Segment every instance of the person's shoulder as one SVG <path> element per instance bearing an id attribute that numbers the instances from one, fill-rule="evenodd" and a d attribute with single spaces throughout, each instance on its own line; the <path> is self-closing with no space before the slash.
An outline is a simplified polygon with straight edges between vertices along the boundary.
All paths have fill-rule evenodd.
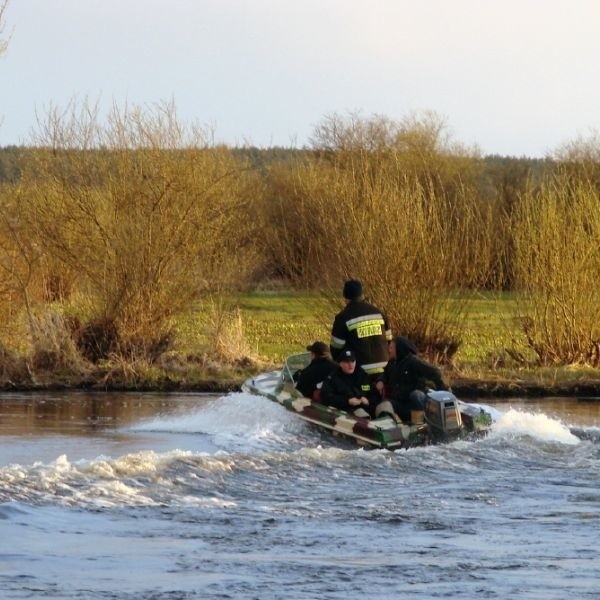
<path id="1" fill-rule="evenodd" d="M 426 360 L 420 356 L 416 354 L 409 354 L 407 358 L 409 362 L 416 363 L 422 365 L 433 367 L 434 365 Z"/>
<path id="2" fill-rule="evenodd" d="M 339 385 L 339 378 L 336 370 L 327 375 L 323 380 L 322 384 L 321 389 L 325 389 L 336 390 Z"/>
<path id="3" fill-rule="evenodd" d="M 336 378 L 340 372 L 339 367 L 336 366 L 327 376 L 324 381 L 328 380 L 332 380 Z"/>
<path id="4" fill-rule="evenodd" d="M 361 366 L 357 365 L 354 372 L 357 377 L 364 379 L 365 378 L 369 378 L 370 380 L 370 376 L 368 374 Z"/>
<path id="5" fill-rule="evenodd" d="M 370 302 L 364 300 L 359 303 L 361 307 L 361 308 L 369 310 L 370 312 L 377 313 L 381 313 L 382 311 L 376 306 Z"/>
<path id="6" fill-rule="evenodd" d="M 421 366 L 429 364 L 419 356 L 412 353 L 408 353 L 400 362 L 404 365 L 414 366 L 416 365 Z"/>
<path id="7" fill-rule="evenodd" d="M 351 304 L 347 304 L 338 312 L 336 313 L 335 318 L 337 319 L 343 317 L 348 311 Z"/>
<path id="8" fill-rule="evenodd" d="M 329 356 L 322 356 L 317 358 L 315 362 L 318 362 L 322 364 L 329 364 L 336 367 L 339 365 Z"/>
<path id="9" fill-rule="evenodd" d="M 430 376 L 432 375 L 441 376 L 441 372 L 440 368 L 436 365 L 416 355 L 411 355 L 411 360 L 410 364 L 412 368 L 422 370 L 420 371 Z"/>

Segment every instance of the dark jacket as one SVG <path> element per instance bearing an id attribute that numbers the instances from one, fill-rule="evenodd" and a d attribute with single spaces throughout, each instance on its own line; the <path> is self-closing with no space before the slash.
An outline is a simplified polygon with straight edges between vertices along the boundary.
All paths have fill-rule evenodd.
<path id="1" fill-rule="evenodd" d="M 392 339 L 391 332 L 387 319 L 378 308 L 362 300 L 351 300 L 344 309 L 335 316 L 332 328 L 330 347 L 333 359 L 338 359 L 342 349 L 351 349 L 356 355 L 358 364 L 371 376 L 382 372 L 389 358 L 388 351 L 388 342 Z"/>
<path id="2" fill-rule="evenodd" d="M 385 368 L 383 374 L 377 379 L 384 382 L 389 397 L 401 403 L 407 402 L 411 392 L 415 390 L 425 391 L 429 388 L 440 390 L 444 390 L 448 388 L 442 377 L 441 371 L 436 367 L 419 358 L 416 354 L 417 349 L 410 341 L 403 337 L 399 337 L 394 340 L 396 347 L 396 359 L 390 359 Z"/>
<path id="3" fill-rule="evenodd" d="M 349 374 L 344 373 L 339 367 L 324 380 L 321 390 L 321 403 L 346 411 L 351 412 L 358 408 L 351 406 L 348 402 L 349 399 L 355 397 L 359 398 L 363 396 L 369 399 L 370 405 L 369 409 L 364 408 L 372 414 L 374 410 L 375 403 L 374 398 L 374 392 L 369 375 L 361 368 L 357 365 L 353 373 Z"/>
<path id="4" fill-rule="evenodd" d="M 303 369 L 298 373 L 296 387 L 306 398 L 311 398 L 314 391 L 318 386 L 330 373 L 339 366 L 327 356 L 319 356 L 314 359 Z"/>

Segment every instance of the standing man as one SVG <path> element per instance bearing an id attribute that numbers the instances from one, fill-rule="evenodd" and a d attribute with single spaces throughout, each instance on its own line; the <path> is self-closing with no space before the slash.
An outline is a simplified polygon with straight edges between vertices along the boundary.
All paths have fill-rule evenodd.
<path id="1" fill-rule="evenodd" d="M 388 342 L 392 340 L 392 334 L 387 319 L 379 309 L 363 300 L 363 291 L 361 282 L 357 280 L 347 280 L 343 288 L 343 295 L 346 305 L 344 309 L 336 315 L 333 324 L 330 346 L 333 359 L 339 361 L 343 350 L 351 350 L 356 356 L 358 364 L 373 380 L 383 372 L 388 360 Z"/>

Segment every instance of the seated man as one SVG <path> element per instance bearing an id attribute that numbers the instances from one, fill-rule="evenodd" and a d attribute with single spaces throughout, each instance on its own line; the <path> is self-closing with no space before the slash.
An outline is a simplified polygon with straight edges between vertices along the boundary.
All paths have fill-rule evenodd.
<path id="1" fill-rule="evenodd" d="M 337 364 L 330 358 L 328 346 L 324 342 L 316 341 L 306 348 L 311 354 L 311 362 L 306 367 L 295 374 L 296 388 L 306 397 L 315 400 L 319 399 L 321 383 L 331 372 L 337 368 Z"/>
<path id="2" fill-rule="evenodd" d="M 357 366 L 355 353 L 351 350 L 342 350 L 338 357 L 339 367 L 324 380 L 321 390 L 321 399 L 322 403 L 348 412 L 359 417 L 374 417 L 376 400 L 369 376 L 362 368 Z"/>
<path id="3" fill-rule="evenodd" d="M 438 368 L 428 363 L 417 356 L 417 348 L 410 340 L 400 335 L 390 342 L 390 359 L 386 366 L 382 375 L 377 379 L 375 386 L 382 396 L 391 400 L 394 411 L 403 421 L 418 424 L 423 423 L 423 412 L 425 400 L 425 391 L 429 388 L 437 390 L 444 390 L 448 389 Z"/>

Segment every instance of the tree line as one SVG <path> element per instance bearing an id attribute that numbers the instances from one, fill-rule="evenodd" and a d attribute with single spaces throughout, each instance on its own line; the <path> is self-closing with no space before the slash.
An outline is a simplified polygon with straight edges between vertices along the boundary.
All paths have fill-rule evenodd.
<path id="1" fill-rule="evenodd" d="M 11 339 L 20 339 L 39 363 L 58 368 L 79 358 L 94 363 L 113 356 L 154 360 L 172 347 L 179 316 L 208 297 L 277 280 L 290 287 L 319 290 L 337 301 L 341 282 L 349 276 L 362 279 L 372 301 L 386 308 L 395 331 L 402 331 L 438 361 L 450 360 L 461 344 L 467 297 L 481 290 L 509 291 L 516 297 L 521 334 L 538 364 L 600 363 L 600 305 L 597 287 L 600 271 L 599 147 L 594 140 L 574 140 L 546 159 L 487 156 L 452 139 L 442 119 L 430 112 L 396 121 L 381 116 L 331 115 L 320 121 L 307 148 L 231 148 L 213 143 L 210 132 L 181 122 L 173 105 L 160 104 L 151 109 L 114 107 L 105 118 L 89 105 L 49 111 L 29 146 L 0 148 L 0 341 L 6 357 Z"/>

